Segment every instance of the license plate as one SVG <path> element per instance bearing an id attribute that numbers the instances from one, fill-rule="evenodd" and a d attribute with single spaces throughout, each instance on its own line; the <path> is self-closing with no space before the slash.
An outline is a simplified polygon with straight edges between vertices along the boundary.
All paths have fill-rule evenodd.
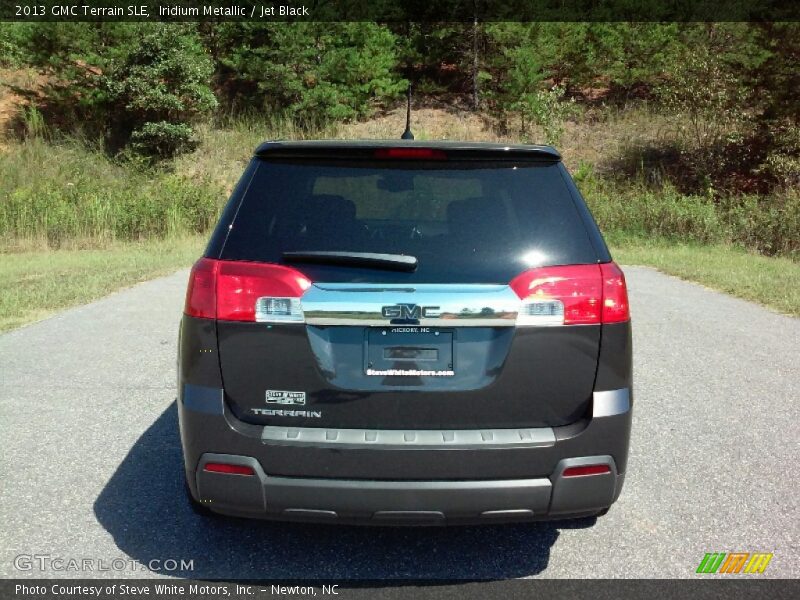
<path id="1" fill-rule="evenodd" d="M 453 331 L 417 326 L 396 326 L 398 327 L 375 328 L 368 329 L 365 347 L 365 373 L 369 376 L 430 377 L 443 377 L 454 376 L 453 341 Z"/>

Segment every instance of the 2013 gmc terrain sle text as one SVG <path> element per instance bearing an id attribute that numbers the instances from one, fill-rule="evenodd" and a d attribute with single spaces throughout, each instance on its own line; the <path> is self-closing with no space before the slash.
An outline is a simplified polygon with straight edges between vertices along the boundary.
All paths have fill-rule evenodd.
<path id="1" fill-rule="evenodd" d="M 205 251 L 191 272 L 179 343 L 179 417 L 189 499 L 199 511 L 250 517 L 334 522 L 431 524 L 536 520 L 603 514 L 620 494 L 626 470 L 632 411 L 631 327 L 625 281 L 557 151 L 545 146 L 444 142 L 267 142 L 259 147 L 231 197 Z"/>

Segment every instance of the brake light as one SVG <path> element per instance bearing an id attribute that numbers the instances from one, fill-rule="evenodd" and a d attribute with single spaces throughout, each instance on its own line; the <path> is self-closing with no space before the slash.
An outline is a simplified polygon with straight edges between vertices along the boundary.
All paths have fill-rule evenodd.
<path id="1" fill-rule="evenodd" d="M 603 281 L 603 300 L 602 323 L 614 323 L 626 321 L 630 319 L 630 315 L 625 277 L 623 272 L 614 262 L 599 265 Z"/>
<path id="2" fill-rule="evenodd" d="M 294 269 L 274 264 L 216 260 L 203 258 L 194 265 L 190 277 L 184 313 L 191 316 L 233 321 L 266 322 L 304 322 L 300 298 L 311 285 L 310 280 Z"/>
<path id="3" fill-rule="evenodd" d="M 250 466 L 221 463 L 206 463 L 203 470 L 207 472 L 213 472 L 218 473 L 251 476 L 255 475 L 254 471 Z"/>
<path id="4" fill-rule="evenodd" d="M 615 263 L 546 267 L 528 270 L 517 276 L 509 285 L 523 301 L 517 320 L 517 325 L 567 325 L 613 323 L 629 320 L 629 313 L 624 275 Z"/>
<path id="5" fill-rule="evenodd" d="M 598 265 L 575 265 L 532 269 L 517 276 L 510 284 L 512 288 L 523 301 L 518 317 L 518 325 L 548 325 L 591 324 L 600 323 L 602 296 L 600 270 Z"/>
<path id="6" fill-rule="evenodd" d="M 605 464 L 600 464 L 598 465 L 589 465 L 570 467 L 564 470 L 562 474 L 563 477 L 569 477 L 582 476 L 606 474 L 612 472 L 609 466 Z"/>
<path id="7" fill-rule="evenodd" d="M 395 148 L 380 148 L 375 151 L 375 157 L 385 159 L 415 159 L 438 160 L 446 160 L 447 156 L 445 152 L 438 149 L 409 147 L 410 148 L 397 147 Z"/>
<path id="8" fill-rule="evenodd" d="M 217 279 L 217 319 L 234 321 L 285 322 L 300 322 L 304 321 L 299 299 L 312 283 L 298 271 L 284 266 L 264 263 L 252 263 L 232 261 L 221 261 Z"/>
<path id="9" fill-rule="evenodd" d="M 200 258 L 191 269 L 185 302 L 184 312 L 189 316 L 212 319 L 216 317 L 216 276 L 219 262 L 211 259 Z"/>

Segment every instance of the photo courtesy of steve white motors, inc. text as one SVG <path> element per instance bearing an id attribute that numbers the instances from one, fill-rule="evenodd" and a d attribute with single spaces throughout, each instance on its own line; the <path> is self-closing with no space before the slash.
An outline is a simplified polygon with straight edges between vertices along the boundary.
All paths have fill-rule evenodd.
<path id="1" fill-rule="evenodd" d="M 64 583 L 51 583 L 42 585 L 15 584 L 15 597 L 48 595 L 74 597 L 94 597 L 98 598 L 113 597 L 184 596 L 188 594 L 192 596 L 233 597 L 251 596 L 256 594 L 315 596 L 339 595 L 338 584 L 322 584 L 318 586 L 300 585 L 284 585 L 272 584 L 268 586 L 233 584 L 217 584 L 197 583 L 183 584 L 161 583 L 157 584 L 143 583 L 128 584 L 122 583 L 88 585 Z"/>

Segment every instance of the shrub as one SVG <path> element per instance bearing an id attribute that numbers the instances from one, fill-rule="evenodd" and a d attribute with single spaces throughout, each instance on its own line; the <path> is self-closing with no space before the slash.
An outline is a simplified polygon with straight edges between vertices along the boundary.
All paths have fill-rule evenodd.
<path id="1" fill-rule="evenodd" d="M 681 152 L 687 155 L 686 167 L 692 170 L 696 178 L 705 184 L 705 188 L 711 188 L 714 177 L 727 169 L 731 146 L 741 146 L 743 133 L 749 129 L 752 115 L 747 111 L 749 90 L 736 72 L 708 47 L 687 49 L 673 70 L 669 79 L 658 90 L 660 99 L 666 110 L 676 116 L 675 122 L 687 125 L 676 126 L 673 132 L 681 147 Z"/>
<path id="2" fill-rule="evenodd" d="M 511 104 L 511 109 L 519 112 L 521 119 L 521 134 L 525 140 L 529 139 L 528 125 L 532 123 L 540 126 L 544 134 L 544 143 L 554 145 L 559 143 L 564 130 L 563 121 L 574 111 L 574 98 L 569 101 L 564 100 L 564 87 L 555 86 L 547 90 L 538 90 L 531 92 L 522 93 L 516 101 Z"/>
<path id="3" fill-rule="evenodd" d="M 719 208 L 724 213 L 730 241 L 734 242 L 763 254 L 772 255 L 798 256 L 800 252 L 800 193 L 796 190 L 787 190 L 782 193 L 778 193 L 767 196 L 751 196 L 724 199 Z"/>
<path id="4" fill-rule="evenodd" d="M 217 107 L 217 101 L 208 84 L 213 71 L 213 64 L 195 32 L 185 26 L 159 24 L 142 38 L 139 44 L 120 60 L 113 63 L 103 79 L 108 90 L 108 101 L 112 109 L 112 134 L 118 143 L 131 143 L 133 149 L 144 154 L 164 158 L 192 149 L 193 131 L 190 124 Z"/>
<path id="5" fill-rule="evenodd" d="M 187 123 L 172 123 L 165 121 L 148 122 L 132 132 L 131 137 L 131 149 L 141 154 L 165 158 L 193 150 L 197 144 L 192 128 Z"/>
<path id="6" fill-rule="evenodd" d="M 791 189 L 765 196 L 748 195 L 727 197 L 718 201 L 709 196 L 684 195 L 668 185 L 658 189 L 639 184 L 627 185 L 600 180 L 590 176 L 578 182 L 599 226 L 606 233 L 637 237 L 659 237 L 676 241 L 709 244 L 728 243 L 738 245 L 761 254 L 797 257 L 800 253 L 800 193 Z"/>

